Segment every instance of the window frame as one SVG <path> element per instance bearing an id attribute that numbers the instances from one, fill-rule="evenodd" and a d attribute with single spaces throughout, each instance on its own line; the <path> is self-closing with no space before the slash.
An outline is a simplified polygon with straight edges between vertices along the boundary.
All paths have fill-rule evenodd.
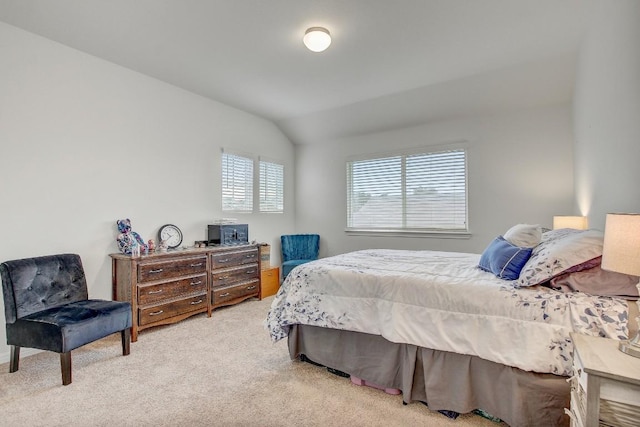
<path id="1" fill-rule="evenodd" d="M 221 181 L 221 210 L 224 214 L 226 212 L 233 213 L 253 213 L 255 205 L 254 197 L 255 191 L 255 160 L 252 155 L 238 151 L 225 149 L 222 149 L 220 165 L 221 169 L 220 175 Z M 230 187 L 225 185 L 225 181 L 229 181 L 229 171 L 225 172 L 225 160 L 226 156 L 231 156 L 246 160 L 251 164 L 251 173 L 250 177 L 245 176 L 244 185 L 244 191 L 250 193 L 243 198 L 244 204 L 237 203 L 235 198 L 236 192 L 235 190 L 231 190 L 233 203 L 233 208 L 230 209 L 226 208 L 227 204 L 225 197 L 226 189 Z M 241 208 L 242 205 L 247 206 L 247 208 Z"/>
<path id="2" fill-rule="evenodd" d="M 425 146 L 400 150 L 354 156 L 347 158 L 346 163 L 346 226 L 344 230 L 347 235 L 402 237 L 426 237 L 449 238 L 471 238 L 469 222 L 469 181 L 468 177 L 469 165 L 469 157 L 468 144 L 464 141 L 444 144 Z M 407 208 L 406 201 L 406 159 L 411 156 L 443 153 L 453 151 L 460 151 L 464 153 L 464 174 L 465 228 L 442 228 L 406 227 Z M 403 227 L 384 227 L 350 226 L 351 207 L 353 202 L 351 197 L 353 178 L 351 168 L 354 162 L 381 160 L 395 157 L 401 157 L 401 183 Z"/>
<path id="3" fill-rule="evenodd" d="M 254 214 L 258 213 L 275 214 L 283 214 L 285 206 L 285 164 L 281 161 L 233 149 L 221 148 L 220 171 L 221 186 L 220 190 L 221 210 L 222 213 Z M 251 177 L 246 179 L 244 188 L 246 192 L 250 193 L 244 200 L 246 206 L 248 200 L 252 208 L 248 209 L 238 208 L 241 204 L 235 203 L 233 209 L 224 209 L 230 204 L 225 199 L 225 180 L 229 180 L 225 176 L 225 156 L 232 156 L 247 160 L 251 162 Z M 280 166 L 282 170 L 281 188 L 278 195 L 281 199 L 281 210 L 263 210 L 263 205 L 261 195 L 263 186 L 261 168 L 262 163 L 266 163 Z"/>
<path id="4" fill-rule="evenodd" d="M 284 186 L 285 174 L 285 165 L 281 162 L 260 156 L 258 159 L 258 172 L 257 170 L 258 178 L 258 212 L 271 214 L 274 213 L 284 213 L 284 208 L 285 204 L 284 197 L 284 192 L 285 184 Z M 263 171 L 262 166 L 263 164 L 267 165 L 267 164 L 279 167 L 281 170 L 280 188 L 276 188 L 275 201 L 271 200 L 276 206 L 275 210 L 268 210 L 263 208 L 263 189 L 269 182 L 263 182 Z"/>

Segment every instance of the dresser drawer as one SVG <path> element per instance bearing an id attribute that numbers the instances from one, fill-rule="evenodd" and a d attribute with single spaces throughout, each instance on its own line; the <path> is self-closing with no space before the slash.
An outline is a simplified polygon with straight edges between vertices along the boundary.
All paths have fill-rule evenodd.
<path id="1" fill-rule="evenodd" d="M 181 295 L 200 294 L 206 293 L 207 289 L 206 277 L 206 273 L 201 275 L 173 281 L 163 282 L 158 284 L 142 285 L 138 285 L 138 304 L 142 306 L 159 302 L 164 300 L 173 299 Z"/>
<path id="2" fill-rule="evenodd" d="M 163 261 L 156 261 L 148 263 L 142 263 L 138 265 L 138 282 L 141 283 L 174 278 L 202 273 L 206 273 L 206 255 L 201 256 Z"/>
<path id="3" fill-rule="evenodd" d="M 207 304 L 206 297 L 206 293 L 184 299 L 169 302 L 165 304 L 161 304 L 146 308 L 139 308 L 139 325 L 144 325 L 162 320 L 186 313 L 198 310 L 206 310 Z"/>
<path id="4" fill-rule="evenodd" d="M 212 278 L 211 287 L 214 288 L 230 285 L 259 278 L 259 273 L 258 264 L 249 264 L 243 266 L 232 268 L 216 270 L 212 272 Z"/>
<path id="5" fill-rule="evenodd" d="M 253 280 L 255 281 L 246 282 L 239 285 L 217 288 L 212 290 L 212 305 L 220 305 L 238 298 L 246 297 L 256 295 L 259 293 L 259 280 Z"/>
<path id="6" fill-rule="evenodd" d="M 211 268 L 213 269 L 224 268 L 235 265 L 240 265 L 252 263 L 257 263 L 259 259 L 258 251 L 257 248 L 252 248 L 240 250 L 228 251 L 220 253 L 212 253 L 211 258 L 212 264 Z"/>

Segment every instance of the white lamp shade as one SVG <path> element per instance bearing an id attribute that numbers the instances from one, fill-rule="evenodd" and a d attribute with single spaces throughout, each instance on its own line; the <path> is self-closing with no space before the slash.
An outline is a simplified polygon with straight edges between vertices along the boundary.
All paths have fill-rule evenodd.
<path id="1" fill-rule="evenodd" d="M 587 217 L 583 216 L 553 216 L 553 229 L 570 228 L 572 229 L 585 230 L 588 228 L 588 221 Z"/>
<path id="2" fill-rule="evenodd" d="M 612 214 L 607 214 L 605 227 L 604 238 L 603 253 L 601 265 L 602 269 L 626 274 L 634 276 L 640 276 L 640 214 L 625 214 L 616 213 Z"/>
<path id="3" fill-rule="evenodd" d="M 308 49 L 314 52 L 321 52 L 327 49 L 331 43 L 331 38 L 330 34 L 328 30 L 322 27 L 312 27 L 307 29 L 303 38 L 303 42 Z"/>

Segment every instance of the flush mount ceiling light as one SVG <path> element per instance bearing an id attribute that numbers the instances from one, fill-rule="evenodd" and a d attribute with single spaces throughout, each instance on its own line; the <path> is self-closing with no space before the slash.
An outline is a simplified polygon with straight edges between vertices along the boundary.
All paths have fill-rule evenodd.
<path id="1" fill-rule="evenodd" d="M 330 34 L 328 30 L 322 27 L 312 27 L 307 29 L 303 38 L 303 42 L 308 49 L 314 52 L 321 52 L 327 49 L 331 43 L 331 38 Z"/>

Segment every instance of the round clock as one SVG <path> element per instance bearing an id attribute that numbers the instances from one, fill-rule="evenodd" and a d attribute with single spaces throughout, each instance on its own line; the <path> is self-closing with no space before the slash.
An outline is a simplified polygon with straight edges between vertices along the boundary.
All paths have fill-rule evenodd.
<path id="1" fill-rule="evenodd" d="M 160 242 L 165 241 L 168 248 L 173 249 L 179 247 L 182 242 L 183 238 L 181 230 L 176 226 L 172 224 L 167 224 L 160 227 L 158 235 Z"/>

